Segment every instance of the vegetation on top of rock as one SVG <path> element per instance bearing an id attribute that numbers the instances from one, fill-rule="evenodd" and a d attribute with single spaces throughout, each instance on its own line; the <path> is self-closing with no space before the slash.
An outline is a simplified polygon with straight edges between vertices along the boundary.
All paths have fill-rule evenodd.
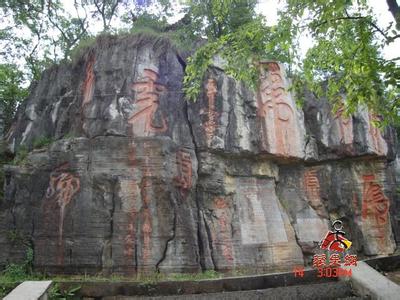
<path id="1" fill-rule="evenodd" d="M 258 60 L 277 60 L 286 64 L 299 100 L 305 87 L 320 97 L 325 96 L 331 101 L 336 109 L 343 104 L 347 113 L 353 113 L 361 104 L 383 116 L 384 124 L 399 123 L 399 86 L 400 74 L 398 63 L 400 58 L 384 59 L 381 53 L 384 46 L 390 44 L 399 39 L 399 5 L 393 0 L 386 1 L 395 21 L 385 28 L 380 28 L 373 12 L 365 0 L 357 1 L 339 0 L 334 2 L 303 0 L 297 1 L 287 0 L 286 5 L 279 13 L 278 25 L 267 26 L 265 18 L 256 12 L 257 0 L 187 0 L 182 2 L 184 16 L 174 24 L 169 24 L 166 19 L 172 15 L 174 2 L 166 0 L 140 1 L 136 0 L 114 0 L 108 1 L 86 0 L 76 0 L 71 8 L 76 11 L 68 11 L 63 0 L 47 0 L 23 1 L 5 0 L 0 5 L 1 17 L 9 23 L 0 32 L 0 41 L 5 50 L 0 55 L 5 63 L 0 67 L 1 93 L 7 94 L 2 99 L 6 106 L 8 126 L 12 119 L 9 115 L 14 113 L 16 104 L 21 102 L 27 95 L 26 85 L 33 80 L 38 80 L 43 69 L 51 64 L 79 56 L 82 51 L 93 45 L 96 34 L 114 34 L 145 33 L 169 38 L 181 50 L 192 50 L 199 40 L 207 41 L 188 59 L 184 88 L 188 100 L 195 100 L 199 94 L 202 79 L 216 54 L 226 61 L 225 72 L 254 88 L 258 85 Z M 300 54 L 300 37 L 308 33 L 313 38 L 314 44 L 303 58 Z M 16 33 L 22 30 L 28 34 L 22 35 Z M 15 65 L 23 65 L 18 72 Z M 6 76 L 6 81 L 2 80 L 2 74 Z M 100 25 L 101 30 L 95 30 Z"/>

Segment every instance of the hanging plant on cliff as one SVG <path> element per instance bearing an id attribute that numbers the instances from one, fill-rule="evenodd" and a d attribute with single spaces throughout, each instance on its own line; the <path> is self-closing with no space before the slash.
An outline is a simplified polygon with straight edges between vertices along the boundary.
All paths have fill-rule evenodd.
<path id="1" fill-rule="evenodd" d="M 226 73 L 236 79 L 244 81 L 250 87 L 255 88 L 257 84 L 258 72 L 257 63 L 262 59 L 278 60 L 282 62 L 289 62 L 291 58 L 290 47 L 290 38 L 291 32 L 289 27 L 276 26 L 270 27 L 265 25 L 265 20 L 261 15 L 257 15 L 254 10 L 256 1 L 236 0 L 210 1 L 188 1 L 189 13 L 192 18 L 197 33 L 207 38 L 207 43 L 198 49 L 188 60 L 184 82 L 184 91 L 188 100 L 195 101 L 200 93 L 202 81 L 207 68 L 211 65 L 214 58 L 218 55 L 224 60 Z"/>

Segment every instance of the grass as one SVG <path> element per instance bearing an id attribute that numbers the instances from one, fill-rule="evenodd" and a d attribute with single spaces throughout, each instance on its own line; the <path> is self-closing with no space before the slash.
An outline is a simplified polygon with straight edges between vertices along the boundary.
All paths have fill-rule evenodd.
<path id="1" fill-rule="evenodd" d="M 39 137 L 33 141 L 33 148 L 36 149 L 47 147 L 49 145 L 53 142 L 53 139 L 49 137 Z"/>
<path id="2" fill-rule="evenodd" d="M 162 281 L 194 281 L 210 279 L 217 279 L 229 276 L 241 276 L 247 274 L 248 272 L 237 270 L 232 271 L 228 273 L 220 273 L 213 270 L 209 270 L 197 273 L 174 273 L 168 274 L 158 273 L 140 274 L 128 277 L 126 276 L 113 275 L 109 276 L 97 275 L 88 275 L 52 276 L 31 272 L 32 273 L 27 272 L 26 263 L 20 264 L 22 265 L 14 264 L 7 266 L 6 270 L 0 273 L 0 299 L 7 294 L 20 283 L 27 280 L 52 280 L 54 284 L 50 292 L 51 296 L 50 299 L 73 299 L 74 294 L 78 291 L 85 282 L 130 282 L 142 284 L 144 285 L 155 284 Z M 60 289 L 61 283 L 67 283 L 69 282 L 75 282 L 77 285 L 72 286 L 67 290 Z"/>
<path id="3" fill-rule="evenodd" d="M 12 162 L 10 162 L 14 165 L 22 165 L 26 163 L 29 152 L 27 147 L 23 145 L 21 145 L 18 150 Z"/>

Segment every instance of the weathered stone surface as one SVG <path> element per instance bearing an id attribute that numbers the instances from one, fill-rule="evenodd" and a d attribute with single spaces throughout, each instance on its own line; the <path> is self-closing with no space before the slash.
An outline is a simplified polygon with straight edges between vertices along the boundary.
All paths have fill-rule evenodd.
<path id="1" fill-rule="evenodd" d="M 339 218 L 344 222 L 347 235 L 360 255 L 377 255 L 393 253 L 400 238 L 399 203 L 396 192 L 395 138 L 390 128 L 384 134 L 372 127 L 371 116 L 363 110 L 348 118 L 339 112 L 335 115 L 325 100 L 318 101 L 309 94 L 302 112 L 295 104 L 295 96 L 288 91 L 290 82 L 285 75 L 283 65 L 273 62 L 260 62 L 260 91 L 254 92 L 225 74 L 222 65 L 210 68 L 204 79 L 201 96 L 196 103 L 186 103 L 183 97 L 182 86 L 185 62 L 167 40 L 138 35 L 121 38 L 102 38 L 75 64 L 57 66 L 45 72 L 41 81 L 34 85 L 29 99 L 19 109 L 16 120 L 6 137 L 11 151 L 17 151 L 23 144 L 31 150 L 26 160 L 18 166 L 6 166 L 5 198 L 0 205 L 0 265 L 24 259 L 27 244 L 34 249 L 34 268 L 59 273 L 96 272 L 129 274 L 148 271 L 185 272 L 212 269 L 220 270 L 247 269 L 258 271 L 290 269 L 309 260 L 334 219 Z M 32 151 L 33 141 L 45 136 L 54 139 L 52 145 Z"/>
<path id="2" fill-rule="evenodd" d="M 374 126 L 373 121 L 377 118 L 364 109 L 359 109 L 356 115 L 346 116 L 343 111 L 343 107 L 341 107 L 333 114 L 332 107 L 326 100 L 321 101 L 315 98 L 312 94 L 308 93 L 306 96 L 307 101 L 305 103 L 304 110 L 306 127 L 309 134 L 308 140 L 313 146 L 315 152 L 315 156 L 309 159 L 315 160 L 334 159 L 346 157 L 366 156 L 383 157 L 387 156 L 390 160 L 394 159 L 396 151 L 395 147 L 395 134 L 393 128 L 388 128 L 382 130 Z"/>
<path id="3" fill-rule="evenodd" d="M 317 241 L 310 238 L 313 232 L 321 230 L 320 234 L 328 229 L 320 224 L 317 228 L 311 229 L 312 224 L 317 224 L 322 221 L 326 224 L 326 220 L 339 218 L 347 224 L 347 233 L 350 239 L 354 242 L 353 247 L 359 251 L 363 251 L 366 255 L 389 254 L 393 253 L 395 249 L 391 218 L 389 211 L 393 198 L 393 187 L 386 177 L 387 167 L 384 161 L 359 161 L 345 162 L 328 163 L 310 167 L 287 167 L 281 168 L 279 188 L 281 200 L 288 209 L 297 230 L 299 243 L 309 247 L 306 242 Z M 309 227 L 303 228 L 308 234 L 302 233 L 304 218 L 308 219 Z M 320 186 L 320 182 L 325 183 Z"/>
<path id="4" fill-rule="evenodd" d="M 303 112 L 296 108 L 292 95 L 288 92 L 289 82 L 286 76 L 282 65 L 272 62 L 261 63 L 260 90 L 256 95 L 245 87 L 243 83 L 237 82 L 225 74 L 218 68 L 212 68 L 207 75 L 200 101 L 190 106 L 189 117 L 193 127 L 195 141 L 199 149 L 219 150 L 228 153 L 235 153 L 272 154 L 279 158 L 304 158 L 305 152 L 305 133 Z"/>

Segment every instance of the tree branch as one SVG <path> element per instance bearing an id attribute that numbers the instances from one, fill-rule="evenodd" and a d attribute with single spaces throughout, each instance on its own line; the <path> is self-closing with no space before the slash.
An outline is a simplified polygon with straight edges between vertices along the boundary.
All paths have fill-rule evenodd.
<path id="1" fill-rule="evenodd" d="M 109 18 L 107 27 L 109 28 L 110 26 L 110 24 L 116 9 L 120 3 L 120 0 L 116 0 L 118 1 L 115 1 L 114 5 L 111 7 L 110 18 Z"/>
<path id="2" fill-rule="evenodd" d="M 325 24 L 329 22 L 343 20 L 365 20 L 368 18 L 364 16 L 354 17 L 356 16 L 348 16 L 346 17 L 340 17 L 324 21 L 315 25 L 317 27 L 318 27 Z M 388 36 L 385 32 L 374 23 L 370 21 L 367 21 L 368 24 L 374 28 L 378 32 L 388 41 L 392 41 L 400 36 L 400 35 L 397 35 L 393 37 Z"/>

